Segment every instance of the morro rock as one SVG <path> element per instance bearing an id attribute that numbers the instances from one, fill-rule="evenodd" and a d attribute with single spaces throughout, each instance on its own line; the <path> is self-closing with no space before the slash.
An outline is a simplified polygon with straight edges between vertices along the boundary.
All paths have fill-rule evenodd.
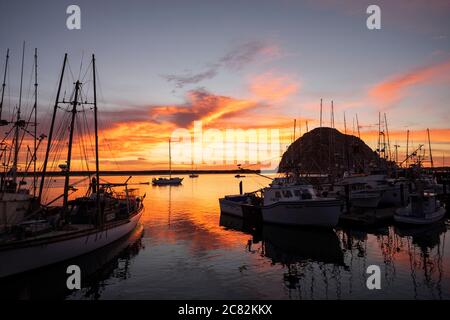
<path id="1" fill-rule="evenodd" d="M 374 166 L 379 165 L 381 161 L 377 153 L 356 136 L 344 134 L 333 128 L 325 127 L 316 128 L 302 136 L 292 143 L 282 157 L 279 167 L 279 172 L 291 171 L 297 169 L 304 173 L 323 173 L 341 174 L 345 171 L 350 170 L 357 172 L 363 172 Z"/>

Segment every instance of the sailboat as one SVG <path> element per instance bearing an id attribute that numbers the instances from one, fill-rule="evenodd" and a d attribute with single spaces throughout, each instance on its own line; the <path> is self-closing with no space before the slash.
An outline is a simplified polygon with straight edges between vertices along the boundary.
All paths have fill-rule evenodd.
<path id="1" fill-rule="evenodd" d="M 165 177 L 153 178 L 152 180 L 152 184 L 156 186 L 175 185 L 181 185 L 183 178 L 176 177 L 172 177 L 171 152 L 171 141 L 169 138 L 169 178 Z"/>
<path id="2" fill-rule="evenodd" d="M 5 136 L 1 142 L 0 156 L 4 169 L 0 174 L 0 234 L 3 233 L 21 223 L 25 218 L 25 214 L 31 207 L 35 198 L 36 186 L 36 151 L 45 135 L 38 137 L 36 132 L 37 98 L 37 49 L 35 49 L 34 60 L 35 89 L 34 96 L 34 105 L 29 120 L 34 114 L 34 123 L 30 121 L 26 121 L 21 117 L 22 97 L 23 72 L 25 49 L 25 42 L 22 51 L 22 62 L 19 101 L 15 113 L 13 122 L 2 119 L 2 114 L 8 66 L 9 54 L 9 48 L 7 51 L 4 72 L 0 105 L 0 126 L 2 127 L 11 125 L 11 128 L 6 132 Z M 28 150 L 32 154 L 31 161 L 27 159 L 25 169 L 26 173 L 34 163 L 33 186 L 33 194 L 26 186 L 26 182 L 23 178 L 19 180 L 18 174 L 19 157 L 21 145 L 25 134 L 32 136 L 34 143 L 34 151 Z M 34 134 L 27 126 L 34 126 Z M 7 142 L 11 134 L 10 143 Z M 9 162 L 12 157 L 12 164 Z"/>
<path id="3" fill-rule="evenodd" d="M 191 175 L 190 173 L 189 178 L 196 178 L 200 176 L 194 172 L 193 167 L 193 161 L 191 161 Z"/>
<path id="4" fill-rule="evenodd" d="M 64 60 L 54 107 L 45 157 L 43 164 L 37 201 L 41 205 L 36 209 L 28 210 L 25 220 L 6 233 L 0 234 L 0 261 L 5 262 L 0 264 L 0 278 L 10 276 L 64 261 L 88 253 L 105 246 L 125 236 L 134 230 L 143 212 L 143 201 L 145 197 L 140 197 L 135 189 L 129 189 L 127 184 L 130 177 L 124 183 L 100 183 L 99 166 L 95 59 L 92 54 L 93 96 L 93 103 L 82 100 L 82 85 L 80 81 L 76 81 L 70 101 L 61 101 L 60 96 L 67 59 L 67 53 Z M 77 191 L 74 186 L 69 184 L 71 172 L 73 138 L 76 125 L 77 114 L 86 111 L 84 104 L 93 105 L 95 134 L 95 174 L 85 196 L 69 199 L 69 195 Z M 59 143 L 58 139 L 53 140 L 53 133 L 57 111 L 61 109 L 71 115 L 65 120 L 70 121 L 66 163 L 61 166 L 64 176 L 64 189 L 63 194 L 44 204 L 42 198 L 45 182 L 49 182 L 47 168 L 51 151 L 56 153 L 55 146 Z M 62 198 L 64 204 L 56 206 L 52 204 Z M 124 191 L 117 191 L 118 186 Z M 59 104 L 65 104 L 64 108 Z"/>

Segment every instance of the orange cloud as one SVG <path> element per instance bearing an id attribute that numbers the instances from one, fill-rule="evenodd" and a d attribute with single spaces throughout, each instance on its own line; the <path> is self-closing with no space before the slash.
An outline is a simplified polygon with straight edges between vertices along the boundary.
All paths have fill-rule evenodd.
<path id="1" fill-rule="evenodd" d="M 449 74 L 450 72 L 450 59 L 442 63 L 424 67 L 395 76 L 372 87 L 369 92 L 369 96 L 377 102 L 385 106 L 396 102 L 402 98 L 406 90 L 413 86 L 423 84 L 441 82 L 450 80 Z"/>
<path id="2" fill-rule="evenodd" d="M 268 72 L 257 76 L 251 79 L 249 87 L 251 93 L 259 100 L 266 100 L 274 102 L 280 101 L 297 92 L 300 86 L 299 82 L 285 75 L 277 75 L 271 72 Z"/>

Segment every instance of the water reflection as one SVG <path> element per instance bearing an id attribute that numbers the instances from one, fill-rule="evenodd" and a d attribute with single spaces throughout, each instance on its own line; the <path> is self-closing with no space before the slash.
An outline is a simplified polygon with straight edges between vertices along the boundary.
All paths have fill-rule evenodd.
<path id="1" fill-rule="evenodd" d="M 444 260 L 445 244 L 445 235 L 448 227 L 444 221 L 432 225 L 419 227 L 387 226 L 372 228 L 342 228 L 335 230 L 329 230 L 310 228 L 289 227 L 269 224 L 265 224 L 258 228 L 239 218 L 221 213 L 219 224 L 228 230 L 233 230 L 252 235 L 245 248 L 260 243 L 260 249 L 255 251 L 259 252 L 275 266 L 282 266 L 280 278 L 290 299 L 318 299 L 371 298 L 387 298 L 442 299 L 449 296 L 448 288 L 443 289 L 443 284 L 450 282 L 444 271 L 449 269 L 449 262 Z M 370 293 L 365 286 L 367 275 L 364 270 L 373 263 L 381 267 L 383 275 L 382 283 L 385 289 L 378 293 Z M 412 296 L 403 296 L 398 293 L 407 290 L 411 287 Z"/>
<path id="2" fill-rule="evenodd" d="M 218 199 L 225 194 L 234 194 L 240 190 L 233 175 L 205 175 L 195 179 L 184 178 L 182 186 L 154 187 L 150 185 L 139 185 L 141 193 L 146 193 L 145 211 L 141 219 L 145 234 L 132 240 L 101 258 L 96 255 L 86 261 L 94 261 L 89 279 L 83 282 L 83 290 L 72 293 L 65 289 L 65 269 L 54 268 L 46 272 L 40 271 L 37 275 L 17 278 L 17 282 L 6 289 L 0 282 L 0 296 L 10 298 L 111 299 L 450 299 L 450 247 L 448 233 L 449 226 L 444 222 L 429 227 L 409 228 L 389 225 L 372 228 L 339 228 L 327 231 L 304 228 L 287 228 L 275 225 L 259 226 L 235 217 L 220 214 Z M 379 265 L 382 272 L 382 290 L 368 290 L 366 286 L 366 268 L 373 264 Z M 244 191 L 256 190 L 267 183 L 267 179 L 247 176 L 244 180 Z M 122 182 L 125 177 L 108 177 L 108 182 Z M 135 181 L 151 181 L 152 177 L 140 176 Z"/>
<path id="3" fill-rule="evenodd" d="M 129 270 L 131 261 L 143 247 L 142 243 L 143 229 L 142 225 L 138 225 L 134 231 L 125 237 L 103 248 L 77 258 L 72 259 L 62 263 L 0 281 L 0 299 L 65 299 L 70 298 L 95 299 L 99 299 L 105 287 L 105 280 L 109 279 L 126 280 L 130 275 Z M 67 289 L 66 282 L 67 278 L 66 269 L 70 265 L 79 265 L 82 275 L 82 290 L 74 292 Z"/>

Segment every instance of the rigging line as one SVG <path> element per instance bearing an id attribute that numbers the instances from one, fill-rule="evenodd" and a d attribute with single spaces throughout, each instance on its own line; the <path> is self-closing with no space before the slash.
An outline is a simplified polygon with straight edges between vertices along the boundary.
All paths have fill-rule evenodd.
<path id="1" fill-rule="evenodd" d="M 91 60 L 87 68 L 86 69 L 84 74 L 81 80 L 81 82 L 85 83 L 84 82 L 84 80 L 89 71 L 91 70 L 92 60 Z"/>
<path id="2" fill-rule="evenodd" d="M 84 50 L 82 50 L 82 54 L 81 58 L 79 71 L 77 79 L 80 79 L 81 72 L 82 70 L 84 55 Z"/>
<path id="3" fill-rule="evenodd" d="M 84 158 L 86 166 L 87 171 L 89 172 L 90 177 L 89 160 L 88 153 L 85 145 L 85 141 L 84 136 L 85 138 L 85 132 L 82 125 L 83 123 L 85 123 L 80 120 L 78 121 L 77 122 L 77 126 L 79 134 L 78 133 L 79 142 L 80 154 L 80 158 Z M 85 115 L 84 108 L 84 106 L 82 106 L 83 111 L 83 115 Z M 83 166 L 83 161 L 81 161 L 81 162 Z"/>
<path id="4" fill-rule="evenodd" d="M 85 151 L 87 155 L 89 155 L 89 151 L 88 147 L 90 147 L 91 154 L 95 159 L 95 152 L 92 140 L 92 137 L 86 112 L 84 112 L 83 115 L 83 123 L 85 127 L 84 128 L 84 133 L 85 131 L 84 137 L 87 137 L 87 143 L 88 145 L 85 144 Z"/>

